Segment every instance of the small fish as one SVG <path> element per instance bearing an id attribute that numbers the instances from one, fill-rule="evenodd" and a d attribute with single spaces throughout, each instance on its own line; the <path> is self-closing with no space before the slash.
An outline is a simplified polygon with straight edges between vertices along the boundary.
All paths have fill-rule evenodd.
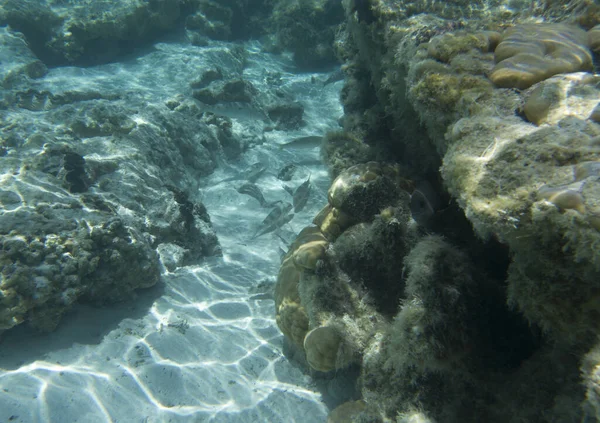
<path id="1" fill-rule="evenodd" d="M 277 174 L 277 178 L 283 181 L 289 181 L 292 179 L 297 167 L 295 164 L 288 164 L 280 170 L 281 171 Z"/>
<path id="2" fill-rule="evenodd" d="M 204 112 L 212 113 L 216 115 L 223 116 L 234 119 L 257 121 L 267 121 L 269 118 L 261 108 L 255 105 L 246 103 L 223 103 L 209 104 L 202 102 L 201 109 Z"/>
<path id="3" fill-rule="evenodd" d="M 323 164 L 323 162 L 319 159 L 310 158 L 296 162 L 297 165 L 302 166 L 308 166 L 317 165 L 322 166 Z"/>
<path id="4" fill-rule="evenodd" d="M 323 83 L 323 86 L 326 86 L 330 84 L 344 79 L 345 75 L 341 67 L 335 71 L 331 73 Z"/>
<path id="5" fill-rule="evenodd" d="M 266 165 L 260 162 L 258 162 L 253 164 L 243 171 L 232 177 L 227 178 L 217 182 L 216 184 L 220 184 L 226 182 L 234 181 L 239 180 L 246 180 L 252 183 L 256 182 L 260 177 L 267 169 Z"/>
<path id="6" fill-rule="evenodd" d="M 287 252 L 283 249 L 280 246 L 278 249 L 279 259 L 280 257 L 280 262 L 284 260 L 282 259 L 286 256 Z"/>
<path id="7" fill-rule="evenodd" d="M 410 208 L 413 219 L 421 226 L 426 227 L 429 223 L 431 218 L 434 216 L 440 205 L 440 200 L 438 195 L 430 184 L 423 180 L 422 182 L 418 183 L 416 188 L 411 195 Z"/>
<path id="8" fill-rule="evenodd" d="M 257 181 L 267 168 L 263 163 L 259 162 L 257 162 L 250 166 L 245 172 L 246 176 L 246 180 L 253 183 Z"/>
<path id="9" fill-rule="evenodd" d="M 273 215 L 273 211 L 267 216 L 257 231 L 251 239 L 251 240 L 263 235 L 274 231 L 280 228 L 284 225 L 290 222 L 294 216 L 294 213 L 288 214 L 288 211 L 291 210 L 291 206 L 287 211 L 283 212 L 286 209 L 276 208 L 274 210 L 279 210 L 276 216 Z"/>
<path id="10" fill-rule="evenodd" d="M 294 195 L 294 189 L 291 187 L 287 185 L 282 185 L 283 189 L 289 194 L 292 196 Z"/>
<path id="11" fill-rule="evenodd" d="M 323 138 L 322 136 L 306 136 L 302 137 L 296 138 L 288 142 L 280 144 L 279 145 L 280 148 L 289 148 L 300 149 L 315 148 L 320 146 Z"/>
<path id="12" fill-rule="evenodd" d="M 422 226 L 426 226 L 429 220 L 435 213 L 435 211 L 426 196 L 419 190 L 415 190 L 412 194 L 410 204 L 411 214 L 413 218 L 418 224 Z"/>
<path id="13" fill-rule="evenodd" d="M 277 234 L 276 236 L 285 244 L 283 245 L 289 246 L 290 244 L 290 242 L 283 238 L 281 235 Z"/>
<path id="14" fill-rule="evenodd" d="M 262 207 L 267 203 L 262 193 L 255 183 L 247 182 L 235 190 L 241 194 L 245 194 L 255 199 L 259 202 Z"/>
<path id="15" fill-rule="evenodd" d="M 293 197 L 294 212 L 296 213 L 300 211 L 304 208 L 307 203 L 310 193 L 311 188 L 310 181 L 310 174 L 306 181 L 299 186 L 294 192 Z"/>
<path id="16" fill-rule="evenodd" d="M 267 226 L 275 222 L 282 216 L 288 213 L 293 208 L 292 204 L 288 203 L 282 203 L 277 206 L 273 208 L 263 221 L 262 224 L 263 226 Z"/>

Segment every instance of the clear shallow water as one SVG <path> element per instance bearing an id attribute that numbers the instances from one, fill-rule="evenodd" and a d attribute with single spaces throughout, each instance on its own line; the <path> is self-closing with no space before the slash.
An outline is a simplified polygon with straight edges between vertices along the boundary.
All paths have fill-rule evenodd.
<path id="1" fill-rule="evenodd" d="M 207 207 L 225 255 L 164 275 L 161 285 L 139 293 L 137 300 L 101 309 L 82 306 L 66 316 L 56 332 L 42 336 L 20 327 L 6 334 L 0 349 L 0 421 L 39 422 L 325 422 L 327 411 L 319 393 L 309 379 L 282 355 L 282 336 L 276 326 L 271 292 L 279 264 L 278 248 L 284 243 L 272 234 L 250 239 L 269 211 L 253 199 L 236 191 L 243 181 L 219 182 L 260 161 L 269 167 L 257 183 L 268 201 L 292 201 L 275 176 L 283 166 L 292 162 L 299 163 L 294 179 L 286 184 L 295 189 L 310 175 L 313 186 L 308 204 L 279 234 L 289 242 L 325 204 L 329 181 L 325 167 L 318 163 L 318 149 L 287 150 L 276 145 L 297 136 L 321 134 L 336 127 L 342 112 L 338 99 L 341 82 L 324 87 L 311 81 L 312 74 L 293 75 L 285 70 L 291 67 L 290 60 L 262 54 L 256 45 L 249 45 L 249 65 L 243 73 L 259 90 L 269 84 L 268 74 L 278 73 L 280 88 L 293 94 L 305 107 L 306 128 L 292 133 L 274 131 L 265 133 L 265 143 L 251 149 L 235 162 L 225 164 L 203 182 L 198 196 Z M 211 57 L 211 47 L 199 55 L 189 50 L 197 48 L 176 44 L 157 44 L 155 50 L 129 62 L 84 69 L 66 68 L 52 70 L 44 82 L 53 85 L 55 91 L 77 89 L 84 84 L 89 88 L 124 93 L 151 103 L 158 103 L 187 90 L 191 72 Z M 254 113 L 234 110 L 236 128 L 255 128 L 260 125 Z"/>

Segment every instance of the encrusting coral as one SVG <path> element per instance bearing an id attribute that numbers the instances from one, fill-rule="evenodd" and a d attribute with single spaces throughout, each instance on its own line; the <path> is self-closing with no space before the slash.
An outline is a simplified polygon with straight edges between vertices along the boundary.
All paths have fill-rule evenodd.
<path id="1" fill-rule="evenodd" d="M 517 25 L 506 30 L 502 35 L 502 39 L 494 51 L 496 64 L 490 75 L 492 81 L 497 87 L 525 89 L 530 87 L 536 83 L 558 74 L 593 70 L 592 56 L 588 47 L 588 36 L 584 30 L 574 25 L 547 23 L 549 24 L 525 24 Z"/>

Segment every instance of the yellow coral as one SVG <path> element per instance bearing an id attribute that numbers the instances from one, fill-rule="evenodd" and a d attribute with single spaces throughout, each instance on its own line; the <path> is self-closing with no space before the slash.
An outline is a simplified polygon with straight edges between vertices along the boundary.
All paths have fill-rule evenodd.
<path id="1" fill-rule="evenodd" d="M 280 268 L 275 289 L 276 322 L 282 333 L 298 345 L 302 345 L 305 336 L 308 330 L 308 318 L 306 313 L 300 302 L 297 286 L 300 278 L 300 273 L 294 265 L 290 254 L 284 260 Z"/>
<path id="2" fill-rule="evenodd" d="M 328 240 L 333 242 L 341 233 L 355 222 L 349 215 L 334 207 L 328 204 L 317 214 L 313 220 L 313 223 L 318 226 Z"/>
<path id="3" fill-rule="evenodd" d="M 306 352 L 306 357 L 309 364 L 313 369 L 324 372 L 330 371 L 335 369 L 338 352 L 342 339 L 335 329 L 326 326 L 322 326 L 310 331 L 306 336 L 304 343 L 304 348 Z"/>

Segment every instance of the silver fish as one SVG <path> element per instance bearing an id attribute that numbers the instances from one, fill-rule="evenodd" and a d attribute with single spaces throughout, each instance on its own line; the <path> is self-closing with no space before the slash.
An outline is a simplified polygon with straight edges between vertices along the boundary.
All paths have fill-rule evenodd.
<path id="1" fill-rule="evenodd" d="M 293 219 L 294 215 L 293 213 L 291 214 L 287 214 L 281 217 L 273 224 L 267 227 L 265 227 L 256 234 L 255 233 L 255 238 L 262 235 L 272 232 L 280 228 L 284 225 L 288 223 Z"/>
<path id="2" fill-rule="evenodd" d="M 288 213 L 293 208 L 292 204 L 288 203 L 281 203 L 272 209 L 270 213 L 265 218 L 262 223 L 263 226 L 267 226 L 275 222 L 282 216 Z"/>
<path id="3" fill-rule="evenodd" d="M 293 197 L 294 212 L 296 213 L 300 211 L 304 208 L 307 203 L 310 193 L 311 188 L 310 181 L 310 174 L 306 181 L 299 186 L 294 192 Z"/>
<path id="4" fill-rule="evenodd" d="M 284 209 L 277 207 L 267 216 L 257 231 L 251 239 L 254 239 L 265 234 L 272 232 L 280 228 L 284 225 L 291 221 L 295 214 L 288 214 L 288 211 L 291 210 L 291 207 L 284 212 L 282 211 L 286 209 Z M 276 210 L 279 210 L 274 214 L 272 212 Z"/>
<path id="5" fill-rule="evenodd" d="M 203 112 L 208 112 L 234 119 L 257 121 L 266 121 L 269 119 L 265 112 L 259 107 L 253 104 L 243 103 L 222 103 L 212 104 L 202 103 L 201 108 Z"/>
<path id="6" fill-rule="evenodd" d="M 257 181 L 262 174 L 267 170 L 267 166 L 260 162 L 258 162 L 253 164 L 243 171 L 234 176 L 227 178 L 217 182 L 216 184 L 233 181 L 240 180 L 246 180 L 253 183 Z"/>
<path id="7" fill-rule="evenodd" d="M 295 138 L 288 142 L 279 145 L 280 148 L 306 149 L 307 148 L 315 148 L 320 146 L 323 138 L 322 136 L 305 136 L 303 137 Z"/>

